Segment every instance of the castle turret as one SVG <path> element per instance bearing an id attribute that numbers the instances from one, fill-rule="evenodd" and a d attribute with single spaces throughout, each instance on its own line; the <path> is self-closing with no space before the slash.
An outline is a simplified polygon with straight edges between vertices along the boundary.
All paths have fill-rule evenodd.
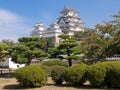
<path id="1" fill-rule="evenodd" d="M 52 23 L 45 34 L 46 34 L 46 38 L 47 37 L 53 38 L 55 42 L 55 46 L 58 46 L 60 41 L 60 38 L 58 36 L 62 34 L 62 31 L 57 23 Z"/>
<path id="2" fill-rule="evenodd" d="M 46 29 L 45 28 L 43 24 L 42 23 L 38 23 L 34 25 L 34 29 L 35 28 L 31 33 L 32 36 L 39 37 L 44 37 L 45 35 L 44 34 Z"/>

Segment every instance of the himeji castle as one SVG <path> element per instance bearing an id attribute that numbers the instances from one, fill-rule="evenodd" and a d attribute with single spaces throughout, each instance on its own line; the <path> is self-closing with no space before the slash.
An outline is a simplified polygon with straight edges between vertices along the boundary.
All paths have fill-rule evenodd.
<path id="1" fill-rule="evenodd" d="M 59 13 L 63 14 L 57 19 L 59 20 L 55 23 L 52 23 L 47 29 L 42 23 L 38 23 L 34 25 L 34 29 L 31 33 L 32 36 L 39 37 L 43 37 L 54 38 L 55 44 L 55 46 L 58 46 L 60 41 L 60 38 L 58 38 L 59 35 L 64 34 L 70 35 L 74 35 L 74 33 L 80 31 L 84 31 L 84 28 L 83 23 L 81 19 L 78 15 L 78 13 L 75 9 L 66 7 L 64 7 L 64 9 Z"/>

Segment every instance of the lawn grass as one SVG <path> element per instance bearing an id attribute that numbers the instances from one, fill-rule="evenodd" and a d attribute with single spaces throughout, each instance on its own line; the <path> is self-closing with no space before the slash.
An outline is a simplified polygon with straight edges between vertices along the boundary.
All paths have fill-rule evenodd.
<path id="1" fill-rule="evenodd" d="M 77 86 L 79 87 L 75 86 L 77 87 L 71 86 L 70 86 L 64 83 L 64 84 L 60 86 L 56 86 L 52 80 L 50 79 L 52 78 L 48 78 L 48 81 L 46 85 L 41 87 L 31 88 L 27 88 L 27 89 L 28 90 L 74 90 L 87 89 L 85 90 L 90 89 L 96 89 L 94 88 L 93 88 L 89 86 Z M 23 87 L 19 85 L 15 78 L 0 78 L 0 90 L 5 89 L 20 89 L 24 90 L 25 89 L 26 90 L 26 88 Z M 88 82 L 85 83 L 86 85 L 90 83 Z"/>

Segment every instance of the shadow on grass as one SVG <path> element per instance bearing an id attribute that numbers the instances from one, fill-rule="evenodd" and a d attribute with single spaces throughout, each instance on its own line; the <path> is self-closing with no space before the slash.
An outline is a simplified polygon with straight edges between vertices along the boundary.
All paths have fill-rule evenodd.
<path id="1" fill-rule="evenodd" d="M 52 86 L 61 87 L 65 88 L 64 87 L 68 88 L 66 87 L 70 88 L 77 89 L 83 89 L 88 90 L 89 89 L 94 90 L 92 89 L 103 90 L 114 90 L 116 89 L 102 87 L 101 88 L 99 87 L 94 87 L 90 85 L 84 85 L 78 86 L 74 86 L 67 84 L 58 85 L 52 84 L 47 84 L 47 86 Z"/>
<path id="2" fill-rule="evenodd" d="M 12 84 L 10 85 L 6 85 L 2 88 L 5 89 L 25 89 L 23 87 L 17 84 Z"/>
<path id="3" fill-rule="evenodd" d="M 86 86 L 74 86 L 66 84 L 62 84 L 64 85 L 55 85 L 53 86 L 62 87 L 68 87 L 71 88 L 69 87 L 74 88 L 80 89 L 78 88 L 83 89 L 90 89 L 94 87 Z"/>
<path id="4" fill-rule="evenodd" d="M 30 87 L 32 88 L 28 87 L 24 87 L 18 84 L 10 84 L 12 85 L 7 85 L 2 88 L 3 89 L 15 89 L 13 90 L 21 89 L 19 90 L 23 89 L 21 90 L 28 89 L 32 89 L 39 88 L 41 87 L 32 87 L 34 88 Z"/>
<path id="5" fill-rule="evenodd" d="M 63 87 L 67 88 L 80 89 L 87 89 L 85 90 L 90 89 L 92 90 L 93 89 L 106 90 L 110 90 L 112 89 L 99 88 L 93 87 L 89 85 L 77 86 L 71 86 L 67 84 L 59 85 L 51 84 L 47 84 L 43 87 L 48 86 L 52 86 L 50 87 L 54 86 L 59 87 L 57 88 L 61 87 L 65 88 Z M 18 84 L 10 84 L 12 85 L 7 85 L 2 88 L 5 89 L 23 89 L 21 90 L 27 89 L 31 89 L 33 88 L 26 88 Z M 35 87 L 32 89 L 39 88 L 41 87 L 39 87 Z M 49 87 L 49 89 L 50 89 L 50 88 Z"/>

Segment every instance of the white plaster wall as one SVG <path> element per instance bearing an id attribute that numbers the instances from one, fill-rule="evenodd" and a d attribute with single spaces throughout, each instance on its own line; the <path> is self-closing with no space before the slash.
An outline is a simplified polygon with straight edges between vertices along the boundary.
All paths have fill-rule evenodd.
<path id="1" fill-rule="evenodd" d="M 4 67 L 8 67 L 12 69 L 17 69 L 21 67 L 24 67 L 26 65 L 24 64 L 19 64 L 12 61 L 11 62 L 11 58 L 7 58 L 3 63 L 0 63 L 0 66 Z M 18 68 L 18 66 L 19 66 L 19 67 Z"/>
<path id="2" fill-rule="evenodd" d="M 13 69 L 17 69 L 21 67 L 24 67 L 26 65 L 24 64 L 19 64 L 12 61 L 11 62 L 11 58 L 9 58 L 9 68 Z"/>

